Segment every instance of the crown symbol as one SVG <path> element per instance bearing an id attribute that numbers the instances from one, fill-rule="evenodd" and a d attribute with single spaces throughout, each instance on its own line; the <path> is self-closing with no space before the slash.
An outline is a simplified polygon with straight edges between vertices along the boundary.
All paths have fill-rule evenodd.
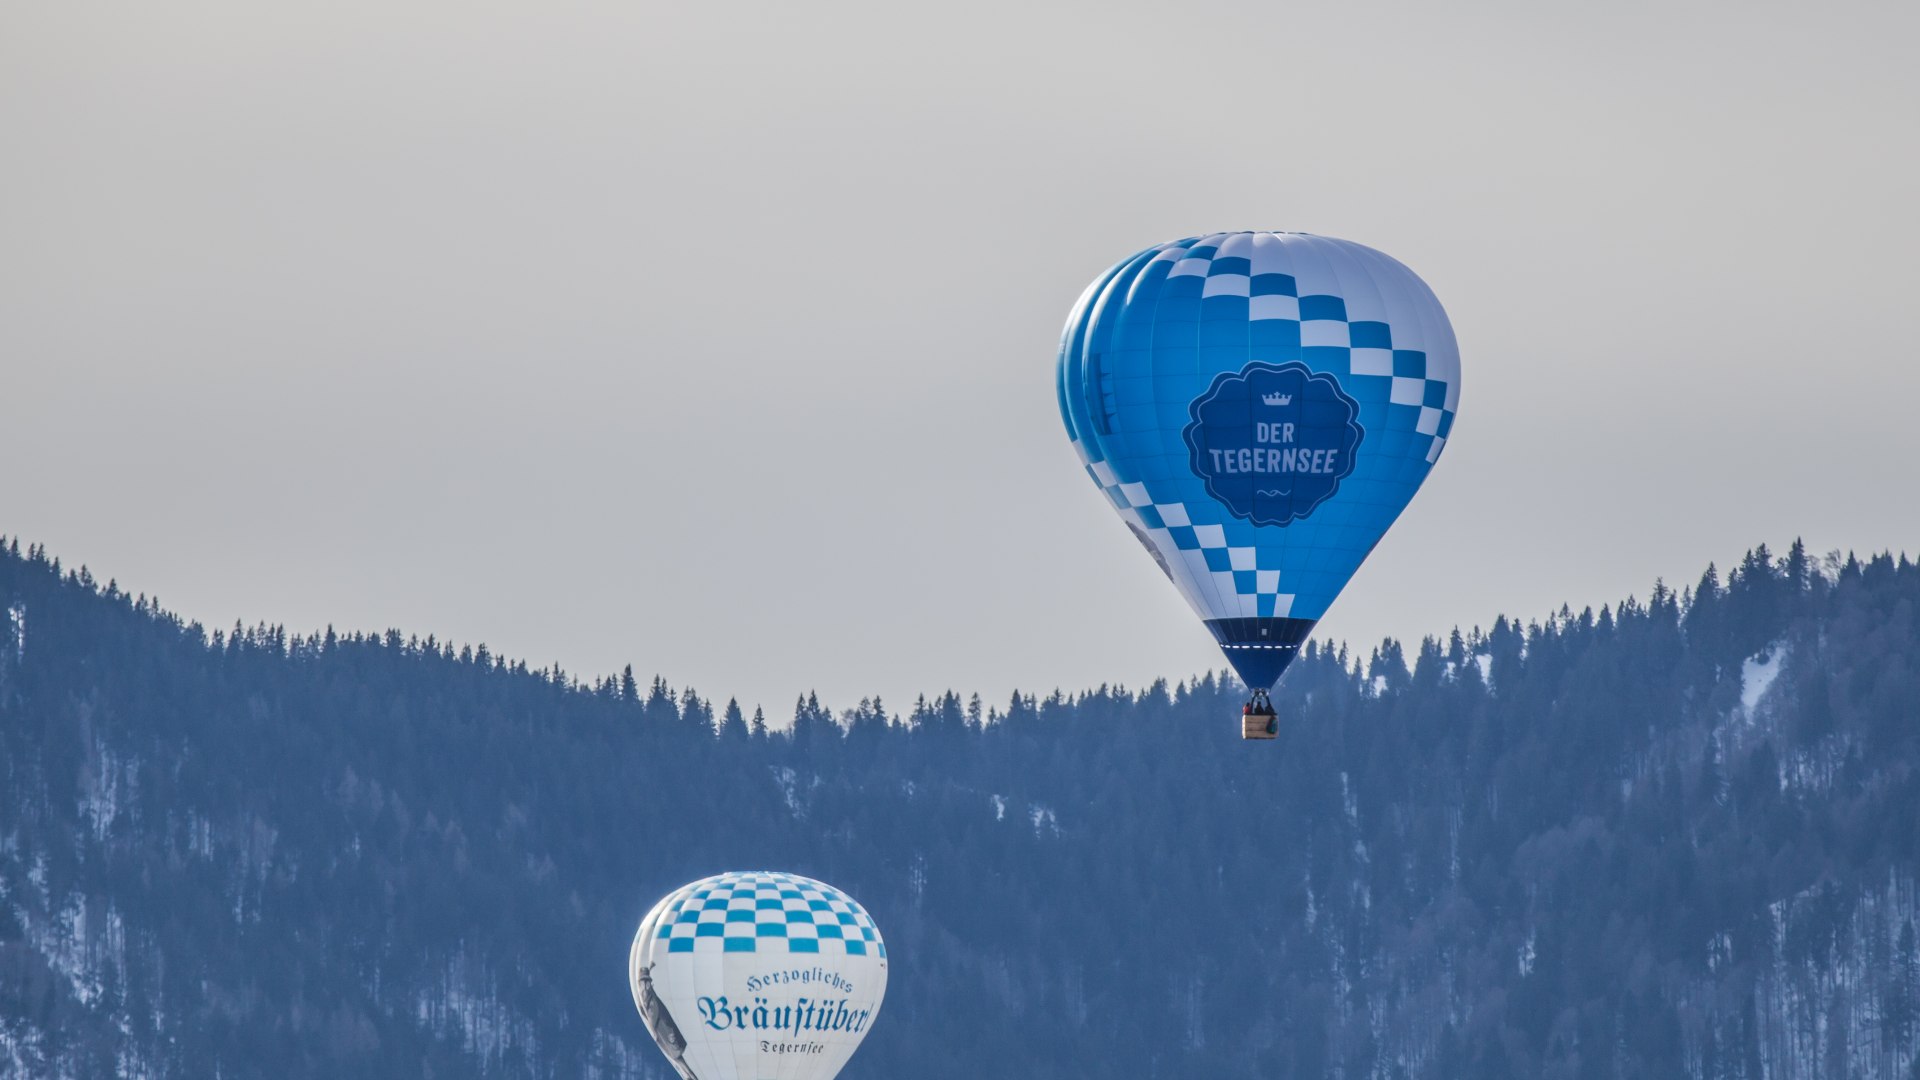
<path id="1" fill-rule="evenodd" d="M 1277 392 L 1263 394 L 1262 399 L 1266 405 L 1278 407 L 1290 405 L 1292 399 L 1290 395 Z"/>

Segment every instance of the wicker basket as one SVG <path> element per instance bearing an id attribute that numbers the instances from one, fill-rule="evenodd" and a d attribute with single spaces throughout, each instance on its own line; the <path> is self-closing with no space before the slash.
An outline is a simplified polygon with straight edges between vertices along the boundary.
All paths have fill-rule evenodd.
<path id="1" fill-rule="evenodd" d="M 1255 739 L 1270 740 L 1277 737 L 1277 719 L 1273 714 L 1243 713 L 1243 739 L 1251 740 Z"/>

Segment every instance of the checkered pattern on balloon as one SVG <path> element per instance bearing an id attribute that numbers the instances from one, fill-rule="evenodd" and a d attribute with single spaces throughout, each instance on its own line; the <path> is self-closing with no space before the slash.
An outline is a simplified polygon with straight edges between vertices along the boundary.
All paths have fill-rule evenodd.
<path id="1" fill-rule="evenodd" d="M 867 911 L 839 890 L 807 878 L 776 872 L 753 872 L 724 875 L 702 881 L 667 901 L 654 935 L 669 954 L 710 952 L 814 955 L 886 956 L 885 945 Z"/>

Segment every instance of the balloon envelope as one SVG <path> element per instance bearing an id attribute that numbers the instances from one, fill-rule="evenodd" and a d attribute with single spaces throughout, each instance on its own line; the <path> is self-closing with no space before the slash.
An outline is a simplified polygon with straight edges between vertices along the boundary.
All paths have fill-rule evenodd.
<path id="1" fill-rule="evenodd" d="M 1069 316 L 1060 350 L 1057 385 L 1062 418 L 1089 474 L 1209 629 L 1246 685 L 1262 690 L 1275 683 L 1308 634 L 1422 483 L 1448 441 L 1460 397 L 1460 363 L 1451 325 L 1433 293 L 1411 270 L 1380 252 L 1350 242 L 1299 233 L 1237 232 L 1190 238 L 1146 249 L 1112 267 L 1088 288 Z"/>
<path id="2" fill-rule="evenodd" d="M 722 874 L 686 885 L 661 899 L 643 920 L 630 952 L 630 987 L 643 1020 L 680 1075 L 691 1080 L 826 1080 L 839 1072 L 870 1029 L 885 992 L 887 976 L 886 948 L 869 915 L 859 904 L 833 887 L 798 875 L 766 871 Z"/>

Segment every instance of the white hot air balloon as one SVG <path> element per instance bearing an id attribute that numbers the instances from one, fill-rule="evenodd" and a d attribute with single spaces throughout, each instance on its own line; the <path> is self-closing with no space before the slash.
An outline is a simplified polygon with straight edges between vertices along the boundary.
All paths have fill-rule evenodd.
<path id="1" fill-rule="evenodd" d="M 832 886 L 792 873 L 730 872 L 687 884 L 660 900 L 642 921 L 630 953 L 630 985 L 637 1008 L 663 1052 L 685 1080 L 826 1080 L 837 1075 L 871 1028 L 887 987 L 886 946 L 865 908 Z"/>

